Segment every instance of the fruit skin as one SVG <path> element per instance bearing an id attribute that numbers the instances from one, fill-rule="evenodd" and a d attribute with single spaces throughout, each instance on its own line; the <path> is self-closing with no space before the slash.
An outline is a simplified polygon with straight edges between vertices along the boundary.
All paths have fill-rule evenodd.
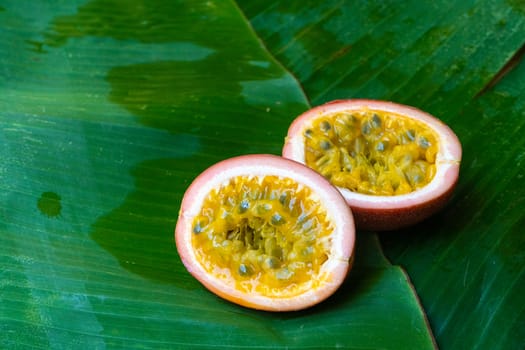
<path id="1" fill-rule="evenodd" d="M 350 99 L 346 100 L 335 100 L 308 110 L 296 118 L 290 126 L 282 152 L 283 157 L 295 160 L 301 163 L 305 164 L 304 145 L 304 131 L 310 121 L 321 115 L 341 111 L 360 110 L 365 109 L 385 111 L 403 115 L 420 121 L 424 123 L 437 133 L 440 141 L 439 149 L 436 157 L 437 171 L 432 181 L 424 187 L 409 194 L 394 196 L 376 196 L 357 193 L 338 187 L 352 209 L 357 228 L 362 230 L 377 231 L 395 230 L 413 225 L 427 218 L 444 207 L 452 195 L 458 180 L 462 150 L 459 139 L 451 129 L 437 118 L 416 108 L 386 101 L 359 99 Z"/>
<path id="2" fill-rule="evenodd" d="M 300 163 L 274 155 L 263 154 L 234 157 L 220 162 L 207 169 L 195 178 L 184 194 L 175 230 L 175 241 L 180 258 L 187 270 L 208 289 L 220 297 L 243 306 L 256 309 L 270 311 L 294 311 L 310 307 L 324 300 L 334 293 L 344 281 L 353 264 L 355 237 L 355 225 L 352 213 L 341 194 L 323 177 L 314 171 Z M 199 264 L 194 253 L 192 243 L 192 229 L 193 219 L 199 212 L 203 202 L 209 191 L 217 187 L 223 182 L 233 176 L 248 175 L 277 175 L 291 178 L 309 187 L 317 194 L 328 213 L 336 222 L 333 250 L 329 262 L 327 274 L 322 286 L 316 289 L 311 289 L 301 294 L 278 298 L 270 298 L 259 295 L 248 295 L 237 290 L 232 286 L 210 276 Z"/>

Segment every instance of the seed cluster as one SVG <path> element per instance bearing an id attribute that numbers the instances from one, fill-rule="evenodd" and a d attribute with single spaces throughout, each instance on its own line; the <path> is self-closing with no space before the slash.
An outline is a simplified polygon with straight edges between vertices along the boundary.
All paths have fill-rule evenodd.
<path id="1" fill-rule="evenodd" d="M 437 138 L 433 132 L 421 122 L 388 112 L 365 110 L 363 111 L 341 112 L 316 118 L 311 127 L 305 130 L 305 159 L 307 165 L 323 175 L 334 185 L 365 194 L 390 196 L 409 193 L 430 183 L 436 171 L 435 160 L 438 147 Z"/>
<path id="2" fill-rule="evenodd" d="M 312 197 L 310 189 L 299 185 L 292 179 L 274 176 L 255 177 L 241 176 L 233 178 L 218 189 L 212 191 L 203 204 L 200 214 L 194 220 L 192 241 L 197 255 L 204 268 L 220 278 L 236 280 L 238 288 L 248 292 L 258 292 L 268 295 L 297 291 L 306 288 L 303 283 L 314 281 L 320 267 L 328 258 L 330 247 L 330 235 L 333 229 L 324 211 Z"/>

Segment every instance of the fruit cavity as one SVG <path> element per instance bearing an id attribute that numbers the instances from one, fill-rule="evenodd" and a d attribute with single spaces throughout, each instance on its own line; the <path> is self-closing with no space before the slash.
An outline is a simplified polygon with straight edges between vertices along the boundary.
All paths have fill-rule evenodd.
<path id="1" fill-rule="evenodd" d="M 290 126 L 283 149 L 283 156 L 306 165 L 323 175 L 342 193 L 352 210 L 358 230 L 393 230 L 416 224 L 442 209 L 451 197 L 458 179 L 462 150 L 460 142 L 454 132 L 439 119 L 416 108 L 385 101 L 358 99 L 332 101 L 308 110 L 296 118 Z"/>
<path id="2" fill-rule="evenodd" d="M 330 234 L 333 230 L 331 222 L 327 219 L 325 210 L 319 206 L 310 189 L 299 185 L 292 179 L 275 176 L 254 177 L 246 176 L 238 176 L 221 185 L 220 188 L 212 190 L 204 202 L 198 216 L 194 218 L 192 242 L 199 261 L 209 273 L 226 280 L 234 279 L 238 289 L 248 293 L 255 292 L 269 296 L 281 295 L 285 290 L 289 293 L 294 294 L 315 286 L 320 267 L 327 260 L 330 253 Z"/>
<path id="3" fill-rule="evenodd" d="M 435 174 L 435 162 L 438 145 L 437 138 L 434 132 L 422 123 L 391 112 L 364 109 L 357 111 L 342 111 L 324 115 L 314 120 L 311 127 L 304 131 L 306 164 L 330 180 L 331 184 L 364 194 L 389 196 L 409 193 L 428 184 Z"/>
<path id="4" fill-rule="evenodd" d="M 179 255 L 187 270 L 207 288 L 223 298 L 247 307 L 272 311 L 286 311 L 302 309 L 316 304 L 332 295 L 343 282 L 352 264 L 355 235 L 355 227 L 351 211 L 340 192 L 318 173 L 302 164 L 275 155 L 247 155 L 224 160 L 208 168 L 195 179 L 185 192 L 175 231 L 175 238 Z"/>

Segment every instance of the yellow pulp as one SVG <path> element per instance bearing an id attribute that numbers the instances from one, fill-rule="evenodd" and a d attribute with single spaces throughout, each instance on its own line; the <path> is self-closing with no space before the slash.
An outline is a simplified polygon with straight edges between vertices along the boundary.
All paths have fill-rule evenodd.
<path id="1" fill-rule="evenodd" d="M 332 226 L 319 202 L 313 199 L 309 188 L 299 185 L 292 179 L 273 176 L 255 177 L 239 176 L 232 179 L 220 188 L 211 192 L 204 202 L 200 214 L 194 219 L 192 241 L 197 257 L 204 268 L 211 274 L 228 282 L 235 281 L 237 289 L 250 293 L 254 292 L 268 296 L 293 295 L 315 286 L 321 265 L 327 260 L 330 249 L 330 236 L 333 230 Z"/>
<path id="2" fill-rule="evenodd" d="M 334 185 L 364 194 L 389 196 L 409 193 L 428 184 L 432 179 L 436 171 L 435 160 L 438 147 L 437 137 L 431 129 L 421 122 L 389 112 L 369 110 L 339 112 L 317 118 L 305 132 L 305 159 L 307 165 L 323 175 Z"/>

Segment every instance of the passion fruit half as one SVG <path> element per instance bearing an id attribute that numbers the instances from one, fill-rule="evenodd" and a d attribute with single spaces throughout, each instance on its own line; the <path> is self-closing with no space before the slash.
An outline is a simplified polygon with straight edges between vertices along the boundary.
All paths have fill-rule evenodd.
<path id="1" fill-rule="evenodd" d="M 444 206 L 452 194 L 458 178 L 462 150 L 459 140 L 453 131 L 437 118 L 416 108 L 385 101 L 356 99 L 334 101 L 311 109 L 296 118 L 289 128 L 283 151 L 283 156 L 305 164 L 324 176 L 342 193 L 352 210 L 358 229 L 380 231 L 397 229 L 418 223 L 433 214 Z"/>
<path id="2" fill-rule="evenodd" d="M 179 255 L 187 270 L 208 289 L 224 299 L 251 308 L 273 311 L 286 311 L 303 309 L 318 303 L 332 295 L 344 280 L 352 264 L 355 236 L 355 228 L 352 214 L 343 197 L 326 179 L 311 169 L 297 162 L 273 155 L 247 155 L 224 160 L 208 168 L 195 179 L 184 194 L 175 231 L 175 239 Z"/>

